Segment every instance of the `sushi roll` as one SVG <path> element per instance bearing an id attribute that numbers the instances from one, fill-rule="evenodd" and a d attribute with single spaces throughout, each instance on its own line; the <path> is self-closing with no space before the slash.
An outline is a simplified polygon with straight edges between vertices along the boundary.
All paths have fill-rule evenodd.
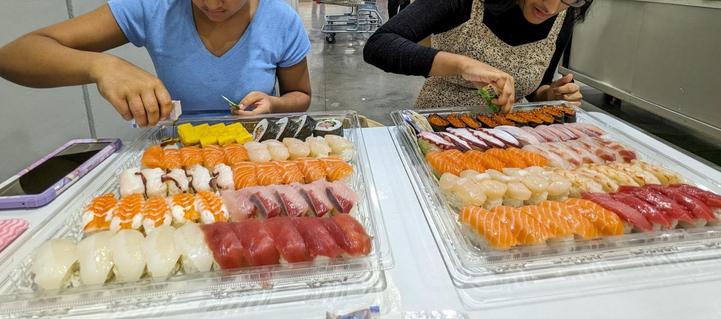
<path id="1" fill-rule="evenodd" d="M 201 165 L 196 165 L 189 169 L 188 173 L 190 174 L 191 178 L 191 184 L 192 188 L 195 192 L 212 191 L 210 184 L 211 178 L 209 170 Z"/>
<path id="2" fill-rule="evenodd" d="M 176 244 L 174 233 L 176 232 L 172 226 L 162 225 L 146 237 L 142 244 L 142 251 L 146 262 L 148 274 L 154 278 L 161 278 L 166 277 L 176 272 L 178 267 L 178 261 L 180 257 L 180 252 Z"/>
<path id="3" fill-rule="evenodd" d="M 304 140 L 308 137 L 313 135 L 313 131 L 316 126 L 316 120 L 311 117 L 307 115 L 303 115 L 296 120 L 297 126 L 296 130 L 292 137 L 302 140 Z"/>
<path id="4" fill-rule="evenodd" d="M 295 132 L 298 130 L 298 123 L 289 119 L 287 116 L 276 121 L 275 125 L 277 126 L 278 132 L 274 139 L 280 141 L 285 138 L 293 137 Z"/>
<path id="5" fill-rule="evenodd" d="M 235 188 L 233 174 L 232 170 L 229 166 L 222 163 L 218 163 L 213 169 L 211 183 L 216 189 L 221 190 L 234 190 Z"/>
<path id="6" fill-rule="evenodd" d="M 143 229 L 146 234 L 151 233 L 155 229 L 163 225 L 170 225 L 172 218 L 171 212 L 166 200 L 162 197 L 154 196 L 156 197 L 151 197 L 146 201 L 142 212 L 143 220 Z"/>
<path id="7" fill-rule="evenodd" d="M 141 170 L 142 177 L 145 183 L 145 193 L 147 197 L 156 196 L 167 196 L 168 190 L 168 185 L 162 181 L 162 178 L 165 173 L 164 169 L 157 168 L 152 169 L 145 169 Z"/>
<path id="8" fill-rule="evenodd" d="M 191 194 L 187 193 L 181 193 L 173 196 L 169 201 L 169 205 L 171 209 L 171 213 L 173 220 L 176 225 L 181 225 L 187 222 L 198 222 L 200 219 L 200 215 L 195 208 L 195 196 Z"/>
<path id="9" fill-rule="evenodd" d="M 289 159 L 290 155 L 288 148 L 281 142 L 277 140 L 266 140 L 260 144 L 266 145 L 271 155 L 272 160 L 277 161 L 283 161 Z"/>
<path id="10" fill-rule="evenodd" d="M 110 230 L 115 232 L 121 229 L 139 229 L 142 225 L 142 212 L 145 201 L 142 194 L 134 194 L 121 199 L 111 213 Z"/>
<path id="11" fill-rule="evenodd" d="M 429 123 L 430 124 L 434 132 L 445 132 L 448 127 L 450 127 L 450 124 L 446 119 L 441 116 L 437 114 L 432 114 L 427 117 L 428 124 Z"/>
<path id="12" fill-rule="evenodd" d="M 248 153 L 249 160 L 256 163 L 268 162 L 268 161 L 272 160 L 272 155 L 267 145 L 257 142 L 249 142 L 244 145 Z"/>
<path id="13" fill-rule="evenodd" d="M 142 276 L 145 270 L 146 265 L 142 245 L 145 239 L 142 233 L 136 230 L 126 230 L 118 231 L 110 240 L 110 249 L 112 258 L 114 265 L 113 272 L 116 279 L 120 282 L 133 282 L 139 280 Z"/>
<path id="14" fill-rule="evenodd" d="M 263 119 L 254 127 L 253 132 L 253 141 L 260 142 L 271 139 L 275 139 L 279 134 L 279 127 L 267 119 Z"/>
<path id="15" fill-rule="evenodd" d="M 284 138 L 282 142 L 287 148 L 289 153 L 289 157 L 291 160 L 299 158 L 308 157 L 310 154 L 310 148 L 308 144 L 296 138 Z"/>
<path id="16" fill-rule="evenodd" d="M 162 180 L 167 186 L 167 190 L 168 196 L 173 196 L 177 194 L 188 192 L 190 187 L 190 181 L 186 173 L 183 169 L 171 169 L 167 174 L 163 175 Z"/>
<path id="17" fill-rule="evenodd" d="M 320 158 L 329 156 L 331 149 L 326 140 L 322 137 L 311 137 L 306 138 L 306 142 L 310 149 L 310 156 L 316 158 Z"/>
<path id="18" fill-rule="evenodd" d="M 69 286 L 72 275 L 77 268 L 78 255 L 77 254 L 77 247 L 74 241 L 70 239 L 55 239 L 43 243 L 37 250 L 32 259 L 31 271 L 34 275 L 33 280 L 40 288 L 48 290 L 55 289 L 59 289 Z"/>
<path id="19" fill-rule="evenodd" d="M 134 194 L 145 194 L 145 186 L 142 175 L 139 168 L 131 168 L 125 170 L 121 172 L 119 179 L 120 189 L 120 193 L 121 197 L 125 197 Z"/>
<path id="20" fill-rule="evenodd" d="M 183 271 L 187 274 L 197 272 L 206 272 L 210 271 L 214 261 L 213 256 L 205 240 L 205 236 L 199 225 L 192 223 L 188 223 L 175 230 L 174 235 L 175 245 L 180 254 L 180 258 Z"/>
<path id="21" fill-rule="evenodd" d="M 326 135 L 325 139 L 331 149 L 331 155 L 335 155 L 340 157 L 346 161 L 350 161 L 352 158 L 354 153 L 353 151 L 354 147 L 352 142 L 345 138 L 337 135 Z"/>
<path id="22" fill-rule="evenodd" d="M 343 136 L 343 124 L 341 121 L 334 119 L 324 119 L 318 121 L 315 126 L 313 131 L 315 136 L 321 137 L 330 134 L 341 136 Z"/>
<path id="23" fill-rule="evenodd" d="M 80 276 L 81 282 L 86 285 L 95 285 L 105 283 L 111 276 L 111 271 L 114 265 L 112 256 L 110 243 L 113 236 L 113 232 L 107 231 L 103 231 L 94 234 L 81 240 L 77 246 L 77 254 L 79 262 Z"/>

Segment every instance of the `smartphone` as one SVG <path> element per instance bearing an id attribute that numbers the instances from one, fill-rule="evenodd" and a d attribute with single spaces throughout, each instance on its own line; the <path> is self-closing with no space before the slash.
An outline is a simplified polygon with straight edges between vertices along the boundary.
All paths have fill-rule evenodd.
<path id="1" fill-rule="evenodd" d="M 0 209 L 32 208 L 44 206 L 52 201 L 71 185 L 121 148 L 122 144 L 119 139 L 77 139 L 70 141 L 4 182 L 0 184 Z"/>

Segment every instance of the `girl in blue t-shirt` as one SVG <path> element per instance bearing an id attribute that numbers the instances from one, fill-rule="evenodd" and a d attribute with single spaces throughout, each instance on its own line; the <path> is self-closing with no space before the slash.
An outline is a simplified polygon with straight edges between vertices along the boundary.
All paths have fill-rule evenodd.
<path id="1" fill-rule="evenodd" d="M 297 112 L 307 110 L 312 96 L 306 58 L 311 44 L 298 15 L 282 0 L 111 0 L 93 12 L 29 33 L 0 48 L 0 76 L 19 84 L 34 87 L 49 87 L 95 83 L 99 91 L 127 121 L 134 118 L 140 126 L 153 125 L 170 114 L 171 98 L 182 101 L 184 114 L 227 112 L 228 105 L 223 96 L 240 104 L 232 113 L 243 115 L 277 112 Z M 147 48 L 156 70 L 157 77 L 122 59 L 103 52 L 128 43 Z"/>

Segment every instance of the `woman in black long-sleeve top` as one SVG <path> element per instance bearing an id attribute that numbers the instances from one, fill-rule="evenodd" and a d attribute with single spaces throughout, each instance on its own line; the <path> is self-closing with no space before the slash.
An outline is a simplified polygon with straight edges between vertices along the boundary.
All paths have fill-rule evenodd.
<path id="1" fill-rule="evenodd" d="M 558 62 L 570 38 L 574 23 L 584 19 L 592 0 L 417 0 L 389 21 L 370 37 L 364 49 L 364 60 L 388 72 L 428 77 L 416 101 L 416 106 L 420 108 L 452 106 L 463 106 L 470 107 L 484 105 L 482 98 L 476 94 L 476 88 L 490 84 L 496 87 L 500 94 L 494 103 L 503 106 L 503 111 L 509 111 L 517 98 L 527 97 L 536 101 L 564 99 L 573 102 L 579 102 L 582 97 L 578 86 L 572 82 L 572 74 L 552 82 Z M 432 34 L 432 47 L 424 47 L 416 43 Z"/>

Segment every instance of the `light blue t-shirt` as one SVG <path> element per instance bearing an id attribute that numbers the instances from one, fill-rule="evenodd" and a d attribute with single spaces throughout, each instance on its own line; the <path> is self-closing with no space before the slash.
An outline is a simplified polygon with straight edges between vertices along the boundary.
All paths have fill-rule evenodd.
<path id="1" fill-rule="evenodd" d="M 223 95 L 237 103 L 252 91 L 260 91 L 270 95 L 275 94 L 276 67 L 290 67 L 302 61 L 310 50 L 310 42 L 301 20 L 293 9 L 282 0 L 260 0 L 255 14 L 243 35 L 233 47 L 222 56 L 217 57 L 207 50 L 197 32 L 193 17 L 191 0 L 109 0 L 109 6 L 117 22 L 129 41 L 139 47 L 145 47 L 149 52 L 158 76 L 168 90 L 174 100 L 181 100 L 184 114 L 216 112 L 228 112 L 228 103 L 221 99 Z"/>

